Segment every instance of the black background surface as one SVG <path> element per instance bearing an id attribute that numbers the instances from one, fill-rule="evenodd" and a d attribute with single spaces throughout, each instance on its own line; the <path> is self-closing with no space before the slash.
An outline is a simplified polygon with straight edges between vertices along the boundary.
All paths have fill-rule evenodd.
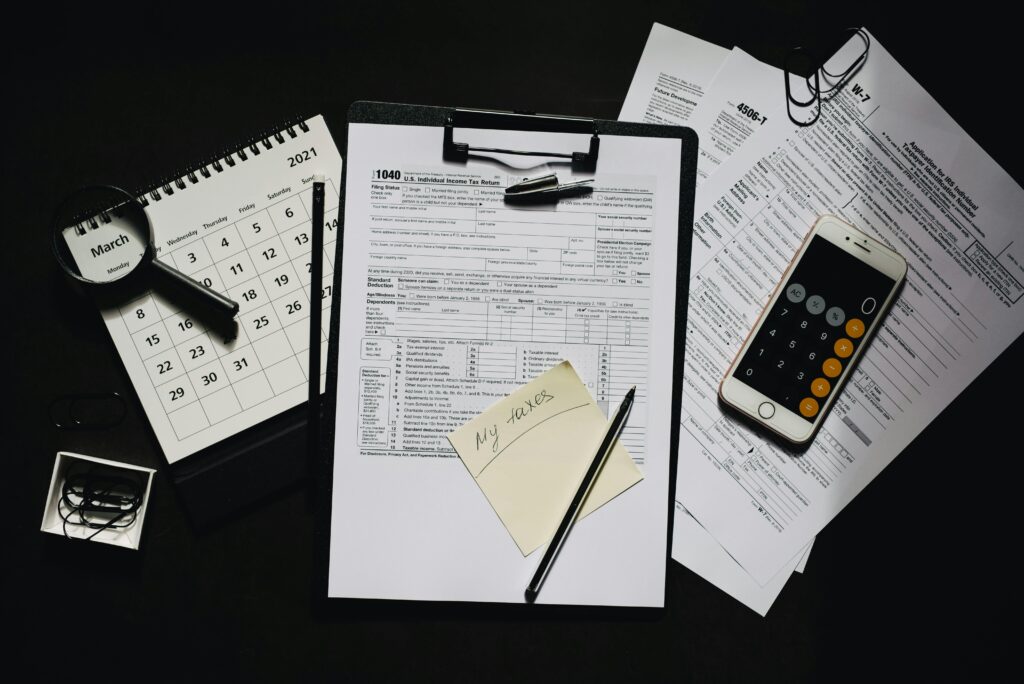
<path id="1" fill-rule="evenodd" d="M 596 680 L 805 680 L 982 675 L 1009 661 L 1020 640 L 1019 523 L 1021 341 L 1016 342 L 819 536 L 805 574 L 794 576 L 764 620 L 676 563 L 669 564 L 666 610 L 641 618 L 599 612 L 546 618 L 423 608 L 314 614 L 311 589 L 313 516 L 303 490 L 293 489 L 213 529 L 192 528 L 163 472 L 156 479 L 141 552 L 74 544 L 37 530 L 56 450 L 65 449 L 161 468 L 156 442 L 94 306 L 71 291 L 48 254 L 46 223 L 58 199 L 74 186 L 103 181 L 134 188 L 293 114 L 322 112 L 337 135 L 350 102 L 361 99 L 528 110 L 616 118 L 653 20 L 781 66 L 788 47 L 802 44 L 828 54 L 845 26 L 864 25 L 1019 183 L 1022 177 L 1019 98 L 1013 78 L 1020 65 L 1018 23 L 981 4 L 905 8 L 889 2 L 826 3 L 789 0 L 758 6 L 726 2 L 633 2 L 624 3 L 404 3 L 248 5 L 235 9 L 143 2 L 121 10 L 66 9 L 49 5 L 5 18 L 3 195 L 6 326 L 5 468 L 4 621 L 7 627 L 5 668 L 28 679 L 68 679 L 99 671 L 104 679 L 308 678 L 508 681 L 592 678 Z M 64 434 L 51 427 L 46 406 L 57 394 L 117 390 L 130 399 L 128 417 L 116 430 Z"/>

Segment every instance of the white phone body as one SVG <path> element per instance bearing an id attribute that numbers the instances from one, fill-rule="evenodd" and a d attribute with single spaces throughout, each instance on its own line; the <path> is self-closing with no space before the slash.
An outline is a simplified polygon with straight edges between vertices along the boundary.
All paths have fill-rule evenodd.
<path id="1" fill-rule="evenodd" d="M 790 442 L 804 445 L 814 436 L 894 300 L 907 272 L 906 261 L 896 252 L 835 217 L 826 215 L 819 218 L 802 244 L 719 385 L 719 400 Z"/>

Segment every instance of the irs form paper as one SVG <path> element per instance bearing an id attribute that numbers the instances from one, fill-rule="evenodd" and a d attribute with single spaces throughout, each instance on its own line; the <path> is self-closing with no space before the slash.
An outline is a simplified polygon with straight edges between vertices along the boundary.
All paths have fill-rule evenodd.
<path id="1" fill-rule="evenodd" d="M 762 63 L 742 50 L 734 47 L 718 71 L 687 124 L 698 132 L 700 140 L 698 156 L 698 187 L 702 184 L 711 174 L 776 116 L 786 116 L 784 104 L 783 72 L 775 67 Z"/>
<path id="2" fill-rule="evenodd" d="M 747 572 L 726 553 L 718 543 L 686 510 L 677 500 L 675 508 L 672 549 L 672 557 L 697 574 L 759 614 L 765 616 L 802 558 L 794 557 L 764 586 L 759 585 Z M 809 554 L 809 545 L 802 557 L 806 559 Z"/>
<path id="3" fill-rule="evenodd" d="M 740 104 L 754 103 L 754 110 L 763 116 L 770 106 L 769 84 L 763 81 L 773 70 L 737 49 L 729 50 L 659 24 L 654 23 L 619 119 L 655 123 L 692 126 L 699 136 L 698 185 L 765 124 L 741 120 Z M 671 557 L 763 616 L 782 589 L 789 574 L 781 572 L 764 587 L 755 582 L 703 528 L 677 502 Z M 803 566 L 810 551 L 809 543 L 799 567 Z M 723 129 L 737 127 L 727 139 Z M 715 142 L 715 130 L 723 139 L 721 145 Z"/>
<path id="4" fill-rule="evenodd" d="M 682 125 L 687 123 L 718 70 L 729 55 L 729 50 L 658 23 L 654 23 L 619 116 L 619 120 L 669 125 Z"/>
<path id="5" fill-rule="evenodd" d="M 785 116 L 784 91 L 779 85 L 783 77 L 783 71 L 759 61 L 735 46 L 714 78 L 688 124 L 697 131 L 701 141 L 698 156 L 698 187 L 752 137 L 760 132 L 772 117 Z M 703 568 L 701 575 L 763 616 L 777 597 L 790 574 L 791 561 L 763 587 L 746 574 L 723 549 L 717 555 L 704 540 L 689 545 L 673 542 L 673 558 L 692 569 Z M 689 515 L 677 515 L 674 536 L 696 537 L 698 529 L 707 534 Z M 813 542 L 807 545 L 794 569 L 803 573 Z M 806 94 L 795 91 L 795 95 L 804 99 Z"/>
<path id="6" fill-rule="evenodd" d="M 1024 203 L 1023 191 L 873 39 L 867 62 L 838 96 L 825 105 L 816 125 L 798 129 L 784 117 L 775 117 L 702 186 L 695 219 L 677 491 L 678 502 L 762 585 L 769 583 L 792 558 L 1002 351 L 1024 330 L 1024 246 L 1019 239 Z M 717 385 L 811 225 L 822 213 L 834 213 L 902 253 L 910 267 L 905 287 L 809 450 L 799 455 L 784 450 L 718 410 Z M 856 37 L 828 62 L 836 73 L 862 48 Z"/>
<path id="7" fill-rule="evenodd" d="M 794 568 L 796 572 L 803 573 L 806 569 L 807 564 L 809 560 L 811 549 L 813 545 L 813 540 L 804 550 L 801 555 L 797 564 Z"/>
<path id="8" fill-rule="evenodd" d="M 680 140 L 603 135 L 593 195 L 561 201 L 554 207 L 507 208 L 502 201 L 505 186 L 549 168 L 516 169 L 481 158 L 458 165 L 441 160 L 442 127 L 352 124 L 350 130 L 340 317 L 346 334 L 340 335 L 328 594 L 333 597 L 500 602 L 520 602 L 538 559 L 521 555 L 444 436 L 562 358 L 570 361 L 607 416 L 634 383 L 639 392 L 621 439 L 646 477 L 573 531 L 538 600 L 545 603 L 662 607 L 664 600 L 667 538 L 672 375 L 681 148 Z M 462 129 L 458 133 L 472 145 L 570 152 L 586 148 L 590 136 Z M 572 179 L 567 166 L 551 164 L 563 182 Z"/>

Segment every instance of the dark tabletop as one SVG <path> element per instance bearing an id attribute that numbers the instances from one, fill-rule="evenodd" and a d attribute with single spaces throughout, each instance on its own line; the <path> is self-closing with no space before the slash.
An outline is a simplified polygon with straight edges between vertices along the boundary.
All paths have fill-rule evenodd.
<path id="1" fill-rule="evenodd" d="M 193 527 L 169 483 L 155 439 L 94 306 L 69 288 L 48 255 L 46 223 L 61 195 L 75 186 L 102 181 L 133 187 L 221 149 L 227 142 L 296 114 L 323 113 L 334 131 L 343 131 L 347 106 L 356 99 L 513 109 L 616 118 L 653 20 L 781 66 L 789 47 L 835 48 L 844 27 L 863 25 L 1019 183 L 1024 178 L 1017 79 L 1020 35 L 1016 21 L 978 4 L 927 4 L 918 11 L 896 10 L 896 3 L 781 1 L 761 6 L 703 0 L 610 3 L 405 3 L 251 4 L 233 11 L 171 3 L 139 3 L 122 13 L 44 8 L 5 19 L 4 257 L 7 316 L 5 374 L 14 380 L 5 402 L 5 513 L 13 527 L 4 548 L 6 642 L 32 679 L 175 679 L 229 675 L 275 680 L 313 677 L 477 681 L 574 679 L 621 680 L 823 680 L 902 675 L 973 676 L 1007 663 L 1021 634 L 1020 532 L 1022 339 L 1011 346 L 818 537 L 805 574 L 794 576 L 764 619 L 676 563 L 669 565 L 666 610 L 637 617 L 599 612 L 531 618 L 430 608 L 314 612 L 311 587 L 314 517 L 303 488 L 292 488 L 215 527 Z M 141 552 L 77 544 L 38 531 L 56 450 L 74 451 L 158 468 Z M 58 394 L 117 390 L 129 398 L 128 417 L 117 429 L 64 433 L 51 426 L 47 406 Z"/>

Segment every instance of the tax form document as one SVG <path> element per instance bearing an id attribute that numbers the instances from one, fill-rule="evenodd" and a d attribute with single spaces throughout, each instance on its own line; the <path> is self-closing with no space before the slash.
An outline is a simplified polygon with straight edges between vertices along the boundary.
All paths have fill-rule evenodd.
<path id="1" fill-rule="evenodd" d="M 754 136 L 760 133 L 773 117 L 785 117 L 784 90 L 781 86 L 783 72 L 754 58 L 735 46 L 716 74 L 687 123 L 700 135 L 697 184 L 699 188 L 714 172 Z M 777 597 L 793 569 L 802 572 L 813 542 L 808 544 L 801 559 L 794 559 L 762 587 L 741 568 L 736 562 L 678 503 L 673 534 L 672 557 L 763 616 Z"/>
<path id="2" fill-rule="evenodd" d="M 794 571 L 799 570 L 799 563 L 805 562 L 810 553 L 810 544 L 801 557 L 792 559 L 763 586 L 757 583 L 677 501 L 675 507 L 672 548 L 672 558 L 762 616 L 766 615 Z"/>
<path id="3" fill-rule="evenodd" d="M 800 129 L 778 116 L 703 185 L 696 212 L 677 488 L 677 500 L 763 586 L 833 517 L 1024 330 L 1024 247 L 1020 239 L 1020 217 L 1024 212 L 1024 192 L 899 65 L 874 38 L 865 64 L 838 96 L 824 106 L 818 124 Z M 906 286 L 809 450 L 801 454 L 787 452 L 718 410 L 717 385 L 816 216 L 832 212 L 896 249 L 909 261 Z M 830 72 L 838 72 L 863 48 L 856 37 L 829 62 Z"/>
<path id="4" fill-rule="evenodd" d="M 782 103 L 781 72 L 736 48 L 731 51 L 662 25 L 654 24 L 632 81 L 619 118 L 623 120 L 688 125 L 696 131 L 700 140 L 697 183 L 698 187 L 727 159 L 766 124 L 769 110 L 775 116 L 772 100 Z M 764 587 L 755 582 L 715 540 L 677 503 L 671 557 L 763 616 L 781 591 L 789 574 L 782 572 Z M 811 550 L 808 545 L 798 570 Z"/>
<path id="5" fill-rule="evenodd" d="M 786 117 L 783 82 L 784 71 L 761 62 L 735 46 L 724 61 L 687 124 L 697 131 L 701 141 L 698 154 L 698 186 L 702 185 L 704 181 L 748 140 L 764 128 L 768 122 L 778 116 Z"/>
<path id="6" fill-rule="evenodd" d="M 682 125 L 687 123 L 719 69 L 729 55 L 729 50 L 658 23 L 654 23 L 619 116 L 619 120 L 669 125 Z"/>
<path id="7" fill-rule="evenodd" d="M 520 603 L 538 558 L 522 556 L 445 436 L 562 359 L 569 360 L 604 415 L 610 415 L 634 383 L 639 395 L 620 439 L 645 478 L 585 519 L 562 551 L 538 600 L 563 604 L 663 606 L 667 535 L 675 301 L 681 140 L 603 135 L 593 194 L 544 207 L 510 208 L 503 203 L 504 188 L 526 176 L 543 175 L 543 168 L 525 172 L 482 158 L 463 164 L 442 161 L 442 127 L 350 123 L 343 252 L 328 596 L 341 597 Z M 585 148 L 590 136 L 458 129 L 471 144 L 505 148 L 562 151 Z M 564 183 L 571 179 L 567 166 L 554 166 Z"/>

